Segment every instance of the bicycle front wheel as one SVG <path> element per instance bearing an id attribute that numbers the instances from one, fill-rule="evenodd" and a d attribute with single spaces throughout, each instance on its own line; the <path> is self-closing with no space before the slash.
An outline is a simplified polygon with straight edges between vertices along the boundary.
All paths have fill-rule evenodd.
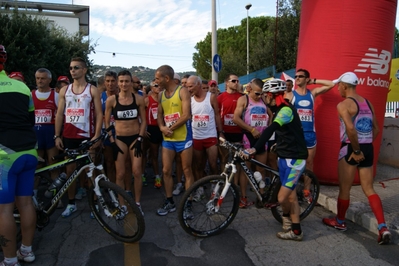
<path id="1" fill-rule="evenodd" d="M 319 197 L 320 187 L 319 181 L 314 173 L 306 169 L 298 181 L 296 188 L 297 196 L 300 209 L 300 220 L 305 219 L 311 212 L 317 203 L 318 197 Z M 282 216 L 283 212 L 280 205 L 277 205 L 273 207 L 272 206 L 271 210 L 274 217 L 278 222 L 282 223 Z M 273 202 L 277 202 L 278 194 L 281 185 L 280 180 L 278 185 L 274 191 L 272 196 Z"/>
<path id="2" fill-rule="evenodd" d="M 105 231 L 119 241 L 130 243 L 139 241 L 144 234 L 145 226 L 144 218 L 140 210 L 137 206 L 133 198 L 120 187 L 116 184 L 105 180 L 100 180 L 98 184 L 102 195 L 102 200 L 98 199 L 93 189 L 90 189 L 89 194 L 89 205 L 95 218 Z M 123 203 L 121 205 L 119 199 L 123 199 Z M 126 209 L 122 207 L 126 205 Z"/>
<path id="3" fill-rule="evenodd" d="M 239 192 L 237 187 L 233 183 L 229 188 L 224 199 L 219 198 L 222 191 L 226 184 L 226 178 L 218 175 L 212 175 L 204 177 L 197 181 L 183 194 L 178 211 L 178 216 L 180 224 L 187 233 L 197 237 L 206 237 L 218 234 L 228 227 L 235 217 L 238 211 L 239 203 Z M 194 197 L 193 197 L 197 190 L 203 190 L 203 194 L 198 194 Z"/>

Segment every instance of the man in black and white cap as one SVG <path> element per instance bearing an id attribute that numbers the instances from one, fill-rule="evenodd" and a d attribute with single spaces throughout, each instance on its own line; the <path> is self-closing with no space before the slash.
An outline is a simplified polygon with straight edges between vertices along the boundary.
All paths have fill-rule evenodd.
<path id="1" fill-rule="evenodd" d="M 373 141 L 379 133 L 377 122 L 374 109 L 372 105 L 368 100 L 357 94 L 356 87 L 358 84 L 358 78 L 354 72 L 346 72 L 337 79 L 332 82 L 338 85 L 338 89 L 341 96 L 345 99 L 337 105 L 340 121 L 340 132 L 341 146 L 338 159 L 339 193 L 337 203 L 337 213 L 336 217 L 323 219 L 323 223 L 329 226 L 343 231 L 347 230 L 345 222 L 345 217 L 350 201 L 350 191 L 355 175 L 356 171 L 358 171 L 362 188 L 369 202 L 371 208 L 376 218 L 378 225 L 379 235 L 377 240 L 379 244 L 386 244 L 390 242 L 391 234 L 388 230 L 385 221 L 383 209 L 380 197 L 376 193 L 373 187 Z"/>
<path id="2" fill-rule="evenodd" d="M 174 75 L 174 82 L 178 85 L 180 85 L 181 81 L 181 80 L 180 76 L 176 73 Z"/>

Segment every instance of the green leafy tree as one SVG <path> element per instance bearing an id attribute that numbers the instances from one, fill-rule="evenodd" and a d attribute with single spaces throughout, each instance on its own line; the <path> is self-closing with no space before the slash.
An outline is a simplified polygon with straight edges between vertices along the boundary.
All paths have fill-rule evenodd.
<path id="1" fill-rule="evenodd" d="M 3 25 L 0 34 L 1 44 L 5 45 L 8 55 L 8 59 L 4 69 L 8 72 L 18 71 L 22 72 L 28 85 L 35 85 L 35 80 L 34 75 L 37 69 L 41 67 L 45 67 L 51 71 L 53 76 L 53 85 L 59 75 L 69 75 L 69 64 L 72 57 L 81 57 L 88 63 L 88 78 L 91 78 L 92 61 L 88 57 L 89 53 L 94 52 L 94 46 L 90 45 L 89 40 L 85 40 L 85 37 L 80 33 L 73 35 L 68 34 L 64 29 L 51 26 L 49 22 L 43 18 L 28 15 L 15 11 L 12 13 L 0 13 L 0 24 Z"/>
<path id="2" fill-rule="evenodd" d="M 278 17 L 268 17 L 262 16 L 249 18 L 249 40 L 250 52 L 249 71 L 253 72 L 276 64 L 277 72 L 295 67 L 299 32 L 299 27 L 301 0 L 279 0 L 279 8 Z M 218 47 L 218 54 L 221 56 L 223 64 L 221 72 L 219 72 L 219 81 L 224 80 L 227 74 L 232 73 L 236 74 L 240 76 L 246 74 L 247 39 L 247 19 L 243 18 L 239 26 L 234 26 L 224 29 L 217 29 Z M 193 66 L 201 77 L 208 79 L 211 77 L 212 68 L 211 41 L 211 33 L 208 33 L 204 39 L 196 44 L 195 49 L 198 51 L 193 54 Z"/>

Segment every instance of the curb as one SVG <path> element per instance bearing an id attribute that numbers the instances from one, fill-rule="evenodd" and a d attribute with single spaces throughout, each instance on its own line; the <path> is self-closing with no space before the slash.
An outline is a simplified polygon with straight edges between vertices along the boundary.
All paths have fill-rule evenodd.
<path id="1" fill-rule="evenodd" d="M 351 201 L 349 208 L 346 215 L 346 219 L 351 221 L 361 226 L 374 234 L 378 235 L 378 225 L 375 217 L 368 204 L 361 202 L 355 201 Z M 395 245 L 399 245 L 399 229 L 397 225 L 399 224 L 399 216 L 396 214 L 388 215 L 390 214 L 385 213 L 385 217 L 388 228 L 392 234 L 391 243 Z M 326 209 L 336 214 L 337 212 L 337 199 L 320 192 L 318 200 L 318 203 Z M 323 190 L 321 185 L 321 191 Z"/>

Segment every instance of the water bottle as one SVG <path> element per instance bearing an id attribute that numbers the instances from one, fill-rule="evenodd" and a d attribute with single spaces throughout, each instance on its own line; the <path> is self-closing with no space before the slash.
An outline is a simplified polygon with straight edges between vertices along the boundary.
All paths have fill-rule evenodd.
<path id="1" fill-rule="evenodd" d="M 67 177 L 66 173 L 61 173 L 53 182 L 45 192 L 45 194 L 44 194 L 46 198 L 52 198 L 60 189 L 63 186 L 67 179 Z"/>
<path id="2" fill-rule="evenodd" d="M 256 181 L 259 185 L 260 188 L 264 188 L 265 186 L 265 184 L 262 178 L 262 176 L 260 172 L 259 171 L 255 171 L 254 173 L 254 177 Z"/>

